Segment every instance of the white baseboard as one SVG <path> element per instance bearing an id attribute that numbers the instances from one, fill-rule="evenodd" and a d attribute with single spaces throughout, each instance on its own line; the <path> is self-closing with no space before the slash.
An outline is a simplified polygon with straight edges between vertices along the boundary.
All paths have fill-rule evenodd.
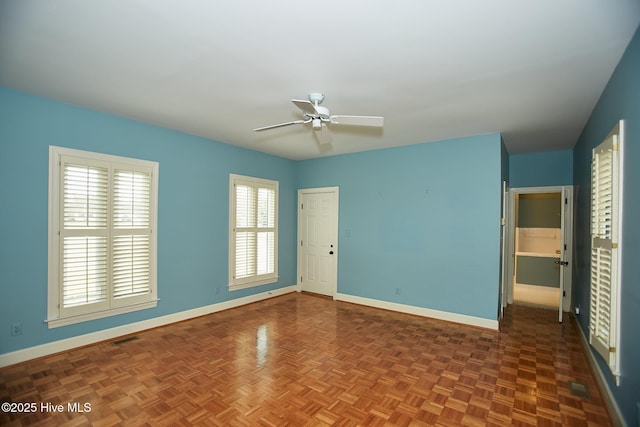
<path id="1" fill-rule="evenodd" d="M 606 380 L 605 376 L 596 360 L 589 344 L 588 340 L 577 319 L 572 316 L 574 319 L 576 328 L 579 332 L 580 340 L 592 370 L 595 374 L 595 378 L 600 390 L 610 415 L 615 426 L 624 426 L 626 425 L 620 409 Z"/>
<path id="2" fill-rule="evenodd" d="M 480 327 L 495 330 L 499 330 L 499 324 L 498 320 L 493 320 L 460 314 L 453 313 L 430 309 L 414 306 L 390 302 L 345 294 L 338 293 L 335 297 L 336 300 L 374 307 L 393 311 L 448 321 L 467 325 Z"/>
<path id="3" fill-rule="evenodd" d="M 69 350 L 75 348 L 154 328 L 225 310 L 297 291 L 297 287 L 294 285 L 286 287 L 197 308 L 137 322 L 108 329 L 27 348 L 0 355 L 0 368 L 29 360 Z"/>

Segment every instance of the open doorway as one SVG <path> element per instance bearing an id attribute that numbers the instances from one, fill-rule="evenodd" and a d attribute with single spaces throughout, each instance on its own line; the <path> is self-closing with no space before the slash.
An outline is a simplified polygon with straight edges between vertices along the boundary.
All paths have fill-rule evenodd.
<path id="1" fill-rule="evenodd" d="M 557 192 L 545 193 L 516 194 L 514 199 L 516 212 L 515 251 L 513 286 L 513 300 L 515 304 L 530 305 L 553 309 L 558 309 L 560 301 L 560 262 L 562 249 L 561 202 L 561 194 Z"/>
<path id="2" fill-rule="evenodd" d="M 559 321 L 562 321 L 564 311 L 569 311 L 571 298 L 571 267 L 570 262 L 572 250 L 572 186 L 546 187 L 518 188 L 509 190 L 509 217 L 507 221 L 506 250 L 510 256 L 506 257 L 507 265 L 507 273 L 503 291 L 506 295 L 508 304 L 521 304 L 557 310 Z"/>

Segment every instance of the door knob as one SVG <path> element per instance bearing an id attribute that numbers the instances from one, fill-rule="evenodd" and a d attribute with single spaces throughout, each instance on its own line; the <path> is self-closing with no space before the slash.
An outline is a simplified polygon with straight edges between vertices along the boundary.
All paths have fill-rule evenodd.
<path id="1" fill-rule="evenodd" d="M 330 251 L 329 254 L 332 255 L 334 254 L 334 251 Z"/>

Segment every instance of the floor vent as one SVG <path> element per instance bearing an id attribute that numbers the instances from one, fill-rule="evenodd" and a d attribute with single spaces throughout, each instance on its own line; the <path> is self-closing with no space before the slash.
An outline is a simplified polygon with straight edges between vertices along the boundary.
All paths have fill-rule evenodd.
<path id="1" fill-rule="evenodd" d="M 133 336 L 125 338 L 115 341 L 112 342 L 112 345 L 119 345 L 128 342 L 133 341 L 138 339 L 138 337 L 136 336 Z"/>
<path id="2" fill-rule="evenodd" d="M 588 387 L 586 384 L 575 382 L 569 382 L 569 387 L 570 391 L 573 395 L 587 399 L 590 399 L 590 396 Z"/>

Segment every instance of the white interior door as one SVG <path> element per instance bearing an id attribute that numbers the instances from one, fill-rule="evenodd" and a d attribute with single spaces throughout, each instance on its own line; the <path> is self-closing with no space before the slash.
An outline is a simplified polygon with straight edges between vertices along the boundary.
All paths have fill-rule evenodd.
<path id="1" fill-rule="evenodd" d="M 561 212 L 561 224 L 562 228 L 561 235 L 561 256 L 558 262 L 560 265 L 560 284 L 559 307 L 559 322 L 563 322 L 563 311 L 570 311 L 571 295 L 571 275 L 572 267 L 570 263 L 572 252 L 572 226 L 573 196 L 572 187 L 562 187 L 561 200 L 562 205 Z"/>
<path id="2" fill-rule="evenodd" d="M 563 203 L 562 210 L 562 226 L 561 269 L 561 279 L 559 320 L 562 321 L 562 311 L 567 312 L 571 310 L 572 272 L 572 265 L 571 265 L 573 249 L 573 235 L 572 231 L 573 227 L 573 187 L 562 187 L 562 199 Z"/>
<path id="3" fill-rule="evenodd" d="M 335 297 L 337 290 L 338 228 L 338 203 L 339 199 L 337 187 L 299 190 L 298 223 L 298 277 L 300 290 Z"/>
<path id="4" fill-rule="evenodd" d="M 565 260 L 566 245 L 565 240 L 565 228 L 566 206 L 567 199 L 565 195 L 565 189 L 563 188 L 561 192 L 561 235 L 560 258 L 557 262 L 559 265 L 559 271 L 560 275 L 559 282 L 558 322 L 563 322 L 564 299 L 566 294 L 565 291 L 565 283 L 564 266 L 569 263 Z"/>

